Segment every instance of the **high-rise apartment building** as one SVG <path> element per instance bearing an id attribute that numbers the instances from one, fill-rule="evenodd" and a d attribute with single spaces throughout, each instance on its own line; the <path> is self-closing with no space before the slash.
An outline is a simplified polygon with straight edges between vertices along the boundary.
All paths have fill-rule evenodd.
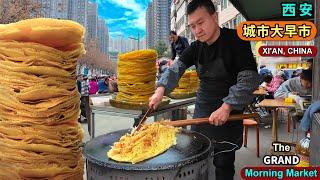
<path id="1" fill-rule="evenodd" d="M 41 4 L 42 10 L 42 17 L 74 20 L 84 26 L 86 30 L 85 39 L 87 40 L 94 39 L 98 40 L 99 49 L 102 53 L 107 54 L 109 50 L 109 34 L 106 22 L 102 19 L 98 21 L 98 16 L 97 3 L 93 3 L 88 0 L 33 0 Z"/>
<path id="2" fill-rule="evenodd" d="M 153 0 L 153 10 L 154 24 L 153 28 L 154 34 L 154 44 L 156 44 L 162 41 L 169 45 L 169 41 L 170 23 L 170 10 L 171 0 Z"/>
<path id="3" fill-rule="evenodd" d="M 42 9 L 42 15 L 43 17 L 47 17 L 47 18 L 51 17 L 51 13 L 53 6 L 53 1 L 51 0 L 35 0 L 35 2 L 37 2 L 41 5 Z"/>
<path id="4" fill-rule="evenodd" d="M 69 0 L 56 0 L 52 2 L 51 17 L 57 18 L 60 19 L 68 19 L 69 2 Z"/>
<path id="5" fill-rule="evenodd" d="M 193 41 L 194 40 L 194 36 L 193 36 L 189 27 L 188 26 L 188 22 L 187 7 L 188 3 L 192 0 L 183 0 L 177 1 L 179 0 L 174 0 L 171 5 L 171 25 L 170 29 L 173 30 L 177 32 L 177 35 L 186 37 L 189 41 Z"/>
<path id="6" fill-rule="evenodd" d="M 147 49 L 146 40 L 146 38 L 143 38 L 141 41 L 141 47 L 140 45 L 141 49 Z"/>
<path id="7" fill-rule="evenodd" d="M 88 40 L 92 39 L 96 39 L 97 38 L 97 34 L 98 16 L 97 7 L 97 3 L 89 2 L 88 1 L 87 16 L 87 36 Z"/>
<path id="8" fill-rule="evenodd" d="M 45 17 L 50 18 L 65 19 L 69 19 L 69 0 L 36 0 L 34 1 L 40 3 L 43 10 L 42 12 L 42 16 Z"/>
<path id="9" fill-rule="evenodd" d="M 98 22 L 97 35 L 98 43 L 100 51 L 101 52 L 105 54 L 109 53 L 108 52 L 107 43 L 108 38 L 107 40 L 107 29 L 106 24 L 104 19 L 100 18 L 98 18 Z"/>
<path id="10" fill-rule="evenodd" d="M 82 25 L 85 26 L 87 25 L 87 14 L 88 0 L 69 0 L 69 19 L 76 21 Z"/>
<path id="11" fill-rule="evenodd" d="M 109 29 L 107 25 L 107 22 L 106 25 L 106 46 L 107 54 L 109 54 L 110 48 L 109 39 L 110 41 L 109 33 Z"/>
<path id="12" fill-rule="evenodd" d="M 213 1 L 215 2 L 218 13 L 219 11 L 218 16 L 219 24 L 221 27 L 225 27 L 233 29 L 237 29 L 236 28 L 241 22 L 245 21 L 245 19 L 233 5 L 227 0 L 217 0 Z"/>
<path id="13" fill-rule="evenodd" d="M 153 6 L 152 4 L 154 3 L 150 2 L 148 6 L 146 12 L 146 44 L 147 48 L 153 48 L 154 46 L 154 30 L 153 32 L 154 25 Z"/>
<path id="14" fill-rule="evenodd" d="M 165 42 L 168 46 L 169 44 L 169 38 L 168 38 L 170 30 L 170 18 L 171 0 L 153 0 L 148 6 L 147 10 L 146 11 L 146 44 L 147 48 L 152 48 L 156 45 L 161 41 Z"/>

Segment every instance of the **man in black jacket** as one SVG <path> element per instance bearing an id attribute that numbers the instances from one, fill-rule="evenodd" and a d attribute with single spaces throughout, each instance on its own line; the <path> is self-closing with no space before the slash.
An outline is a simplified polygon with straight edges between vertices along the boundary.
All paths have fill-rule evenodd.
<path id="1" fill-rule="evenodd" d="M 189 27 L 197 40 L 190 45 L 173 65 L 164 72 L 157 84 L 157 88 L 154 94 L 149 100 L 149 106 L 155 108 L 159 105 L 164 95 L 169 94 L 177 85 L 180 78 L 188 67 L 195 64 L 200 82 L 200 86 L 197 92 L 197 96 L 195 106 L 194 118 L 209 117 L 210 124 L 191 126 L 192 130 L 202 133 L 211 139 L 214 149 L 213 162 L 216 168 L 216 180 L 232 180 L 235 172 L 234 164 L 235 158 L 235 151 L 242 147 L 243 126 L 242 121 L 238 121 L 226 122 L 230 114 L 234 114 L 243 113 L 244 108 L 253 101 L 253 91 L 258 87 L 259 79 L 257 71 L 256 63 L 251 50 L 250 42 L 244 41 L 239 38 L 235 30 L 225 28 L 221 29 L 218 24 L 218 16 L 211 0 L 193 0 L 188 5 L 187 10 Z"/>
<path id="2" fill-rule="evenodd" d="M 177 33 L 174 31 L 170 31 L 170 41 L 172 42 L 171 45 L 171 50 L 172 54 L 171 59 L 173 62 L 177 55 L 180 57 L 185 49 L 190 46 L 189 45 L 187 38 L 181 36 L 177 36 Z"/>

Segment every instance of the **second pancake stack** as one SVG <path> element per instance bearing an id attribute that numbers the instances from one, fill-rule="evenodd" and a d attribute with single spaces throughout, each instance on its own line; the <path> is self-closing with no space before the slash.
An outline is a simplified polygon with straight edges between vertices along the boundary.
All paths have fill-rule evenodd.
<path id="1" fill-rule="evenodd" d="M 156 71 L 156 66 L 155 62 L 157 57 L 157 54 L 155 50 L 138 50 L 140 51 L 135 51 L 124 54 L 119 55 L 118 70 L 118 84 L 119 92 L 116 97 L 116 100 L 134 104 L 146 104 L 150 96 L 154 93 L 155 89 Z"/>
<path id="2" fill-rule="evenodd" d="M 180 79 L 179 82 L 178 86 L 174 89 L 174 91 L 170 93 L 170 97 L 175 99 L 179 99 L 188 98 L 195 96 L 196 92 L 198 88 L 199 81 L 198 80 L 197 72 L 193 70 L 187 70 Z"/>

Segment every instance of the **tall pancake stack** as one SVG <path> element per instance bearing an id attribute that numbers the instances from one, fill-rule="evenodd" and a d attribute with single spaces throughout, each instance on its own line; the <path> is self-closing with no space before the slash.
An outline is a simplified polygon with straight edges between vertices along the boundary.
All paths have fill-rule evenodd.
<path id="1" fill-rule="evenodd" d="M 84 28 L 79 24 L 71 21 L 39 18 L 41 19 L 30 19 L 7 25 L 0 25 L 0 121 L 0 179 L 83 179 L 83 160 L 80 147 L 83 136 L 83 132 L 77 120 L 79 116 L 80 96 L 76 87 L 76 63 L 79 56 L 85 53 L 83 42 Z"/>
<path id="2" fill-rule="evenodd" d="M 196 71 L 195 70 L 191 70 L 187 72 L 190 73 L 190 86 L 191 92 L 196 92 L 198 90 L 199 84 L 199 79 Z"/>
<path id="3" fill-rule="evenodd" d="M 180 79 L 179 82 L 178 86 L 175 88 L 173 92 L 171 92 L 170 97 L 178 99 L 182 98 L 186 98 L 190 97 L 195 96 L 196 92 L 198 88 L 199 81 L 198 80 L 197 72 L 193 70 L 187 70 Z"/>
<path id="4" fill-rule="evenodd" d="M 119 92 L 116 97 L 116 101 L 122 101 L 133 104 L 137 104 L 141 103 L 144 104 L 148 102 L 149 97 L 153 94 L 155 90 L 156 70 L 156 62 L 157 54 L 155 50 L 139 50 L 119 55 L 118 70 L 118 84 Z"/>

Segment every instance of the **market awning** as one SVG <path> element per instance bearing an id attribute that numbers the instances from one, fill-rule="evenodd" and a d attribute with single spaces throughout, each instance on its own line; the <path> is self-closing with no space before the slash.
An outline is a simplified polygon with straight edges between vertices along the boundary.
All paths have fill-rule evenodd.
<path id="1" fill-rule="evenodd" d="M 307 20 L 311 20 L 314 18 L 309 16 L 301 17 L 289 17 L 283 17 L 282 14 L 282 8 L 281 3 L 295 3 L 297 8 L 296 9 L 296 13 L 299 9 L 299 5 L 303 3 L 311 3 L 314 5 L 315 0 L 262 0 L 229 0 L 233 5 L 246 19 L 251 21 L 254 20 L 300 20 L 304 19 Z"/>

